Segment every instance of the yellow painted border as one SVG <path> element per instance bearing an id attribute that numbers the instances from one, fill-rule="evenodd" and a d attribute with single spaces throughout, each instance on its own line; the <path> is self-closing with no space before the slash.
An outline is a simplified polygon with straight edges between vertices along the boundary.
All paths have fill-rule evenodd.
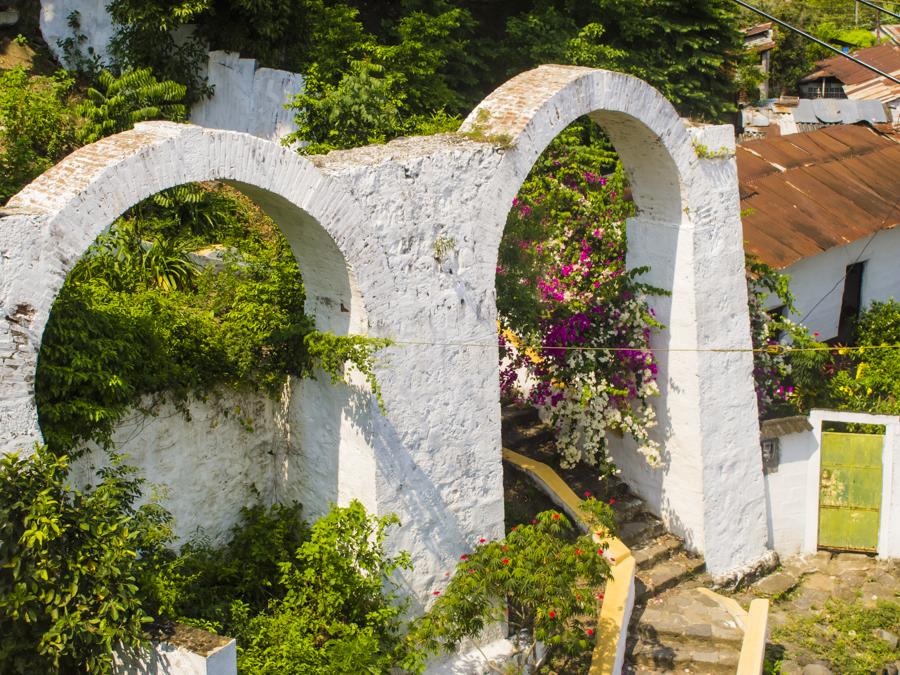
<path id="1" fill-rule="evenodd" d="M 621 671 L 628 628 L 634 601 L 634 583 L 636 564 L 629 548 L 618 538 L 593 534 L 595 541 L 607 544 L 607 556 L 611 564 L 611 577 L 606 584 L 603 601 L 599 603 L 596 641 L 591 660 L 590 675 L 616 675 Z M 543 485 L 555 502 L 586 529 L 590 520 L 580 506 L 582 501 L 550 466 L 505 448 L 502 452 L 503 459 L 530 475 L 535 481 Z"/>

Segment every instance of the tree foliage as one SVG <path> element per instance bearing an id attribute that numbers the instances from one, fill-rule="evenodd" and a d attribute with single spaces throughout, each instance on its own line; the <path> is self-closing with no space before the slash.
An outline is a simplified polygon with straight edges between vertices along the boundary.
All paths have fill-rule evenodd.
<path id="1" fill-rule="evenodd" d="M 78 131 L 78 142 L 89 144 L 109 135 L 130 129 L 138 122 L 153 120 L 164 120 L 181 121 L 185 119 L 186 111 L 183 101 L 186 94 L 186 87 L 173 81 L 158 81 L 149 67 L 126 71 L 117 77 L 105 70 L 100 73 L 97 88 L 87 88 L 85 102 L 78 108 L 84 122 Z"/>
<path id="2" fill-rule="evenodd" d="M 112 464 L 98 472 L 96 486 L 78 490 L 67 485 L 69 459 L 40 446 L 28 458 L 15 453 L 0 456 L 0 665 L 3 673 L 74 672 L 104 673 L 111 672 L 113 648 L 135 649 L 145 643 L 143 631 L 150 618 L 144 609 L 140 587 L 150 572 L 149 562 L 170 539 L 169 516 L 155 505 L 136 506 L 143 482 L 114 455 Z"/>
<path id="3" fill-rule="evenodd" d="M 53 77 L 31 76 L 23 67 L 19 66 L 0 73 L 0 204 L 4 203 L 24 185 L 58 161 L 75 147 L 75 115 L 67 100 L 74 81 L 62 70 Z"/>

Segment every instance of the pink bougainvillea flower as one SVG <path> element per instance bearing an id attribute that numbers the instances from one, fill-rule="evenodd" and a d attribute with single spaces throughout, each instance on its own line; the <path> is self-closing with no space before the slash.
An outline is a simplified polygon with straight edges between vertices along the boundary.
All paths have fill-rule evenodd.
<path id="1" fill-rule="evenodd" d="M 609 501 L 610 506 L 611 505 L 614 505 L 616 502 L 615 498 L 611 498 Z"/>
<path id="2" fill-rule="evenodd" d="M 537 524 L 537 519 L 532 519 L 531 522 L 531 524 Z"/>

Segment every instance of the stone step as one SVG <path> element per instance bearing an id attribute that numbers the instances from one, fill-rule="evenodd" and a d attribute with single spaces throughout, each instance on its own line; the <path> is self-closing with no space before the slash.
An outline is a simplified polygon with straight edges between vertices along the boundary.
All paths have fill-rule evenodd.
<path id="1" fill-rule="evenodd" d="M 554 431 L 549 427 L 542 424 L 535 424 L 535 425 L 519 427 L 504 427 L 502 430 L 502 439 L 503 447 L 515 451 L 526 446 L 534 448 L 554 440 Z"/>
<path id="2" fill-rule="evenodd" d="M 631 651 L 629 666 L 624 672 L 645 674 L 654 673 L 692 673 L 708 675 L 717 675 L 721 673 L 734 673 L 739 661 L 739 650 L 718 647 L 711 644 L 702 644 L 686 645 L 679 642 L 663 642 L 647 641 L 642 638 L 636 643 Z"/>
<path id="3" fill-rule="evenodd" d="M 679 556 L 666 559 L 648 568 L 638 571 L 635 582 L 636 594 L 636 601 L 641 602 L 675 586 L 704 569 L 705 563 L 703 559 L 686 555 Z"/>
<path id="4" fill-rule="evenodd" d="M 650 514 L 644 513 L 640 513 L 635 518 L 625 523 L 619 527 L 619 538 L 632 550 L 639 548 L 665 533 L 665 529 L 661 521 Z"/>
<path id="5" fill-rule="evenodd" d="M 538 410 L 532 406 L 525 406 L 510 405 L 502 407 L 501 414 L 502 425 L 504 428 L 508 426 L 529 426 L 540 422 Z"/>
<path id="6" fill-rule="evenodd" d="M 613 508 L 615 515 L 616 523 L 620 526 L 636 518 L 644 511 L 645 507 L 643 500 L 632 495 L 622 498 L 618 498 Z"/>
<path id="7" fill-rule="evenodd" d="M 632 555 L 639 570 L 647 569 L 661 561 L 669 558 L 683 550 L 683 542 L 676 537 L 670 534 L 663 534 L 655 539 L 651 540 L 639 548 L 632 549 Z"/>

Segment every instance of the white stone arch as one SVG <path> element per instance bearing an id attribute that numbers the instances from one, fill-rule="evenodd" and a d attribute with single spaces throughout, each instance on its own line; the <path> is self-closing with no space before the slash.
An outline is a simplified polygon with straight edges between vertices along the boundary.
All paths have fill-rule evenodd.
<path id="1" fill-rule="evenodd" d="M 353 198 L 306 159 L 285 148 L 245 134 L 153 121 L 76 151 L 13 197 L 0 215 L 0 318 L 0 383 L 0 452 L 29 447 L 41 438 L 33 395 L 34 373 L 43 331 L 57 294 L 68 272 L 100 233 L 130 206 L 162 190 L 191 181 L 224 180 L 252 198 L 280 226 L 302 269 L 308 310 L 319 328 L 339 334 L 366 334 L 368 330 L 366 303 L 376 301 L 391 284 L 382 250 L 365 236 L 363 214 Z M 336 395 L 326 377 L 310 382 L 305 398 L 326 409 L 316 421 L 323 428 L 315 432 L 333 441 L 334 459 L 306 457 L 319 474 L 337 485 L 318 484 L 317 502 L 345 501 L 351 496 L 361 499 L 369 509 L 376 510 L 374 490 L 374 453 L 370 446 L 372 404 L 370 400 L 351 415 L 347 395 Z"/>
<path id="2" fill-rule="evenodd" d="M 732 127 L 697 126 L 680 118 L 670 103 L 648 83 L 622 73 L 578 67 L 546 65 L 516 76 L 493 92 L 467 118 L 459 131 L 509 146 L 499 164 L 484 210 L 485 227 L 479 240 L 494 256 L 488 261 L 493 268 L 511 202 L 536 160 L 557 134 L 579 117 L 587 114 L 609 134 L 628 174 L 638 214 L 628 222 L 628 266 L 652 268 L 645 280 L 672 293 L 671 297 L 654 300 L 655 310 L 667 328 L 652 342 L 660 362 L 660 396 L 657 407 L 665 468 L 652 470 L 634 453 L 622 448 L 613 454 L 627 481 L 692 549 L 705 554 L 710 571 L 719 578 L 738 573 L 766 556 L 765 508 L 752 363 Z"/>

